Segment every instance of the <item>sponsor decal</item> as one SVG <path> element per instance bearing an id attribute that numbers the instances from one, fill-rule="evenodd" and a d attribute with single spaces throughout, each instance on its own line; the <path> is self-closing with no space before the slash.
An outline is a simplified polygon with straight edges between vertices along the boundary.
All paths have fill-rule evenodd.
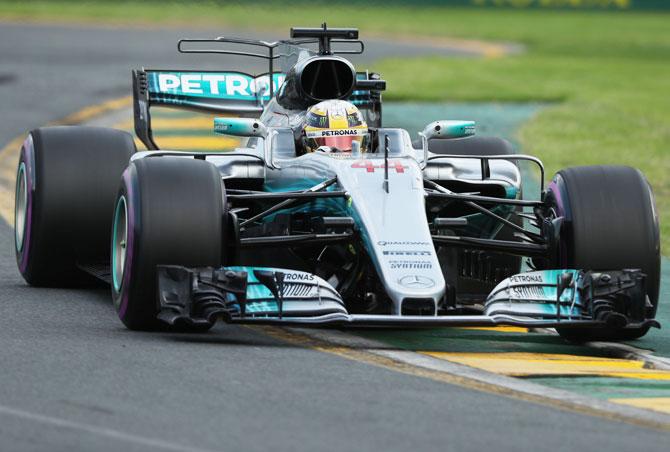
<path id="1" fill-rule="evenodd" d="M 432 251 L 427 251 L 405 250 L 392 250 L 388 251 L 384 250 L 383 253 L 384 255 L 395 256 L 428 256 L 432 255 Z"/>
<path id="2" fill-rule="evenodd" d="M 368 132 L 367 128 L 362 128 L 360 129 L 330 129 L 306 130 L 305 135 L 310 138 L 317 138 L 339 136 L 365 136 Z"/>
<path id="3" fill-rule="evenodd" d="M 147 75 L 150 94 L 155 95 L 165 94 L 177 96 L 246 100 L 257 100 L 261 93 L 264 99 L 269 99 L 269 89 L 270 77 L 266 75 L 255 77 L 246 74 L 233 72 L 215 73 L 169 72 L 155 72 L 149 71 Z M 276 73 L 272 75 L 273 91 L 277 92 L 278 88 L 282 85 L 285 78 L 284 74 Z"/>
<path id="4" fill-rule="evenodd" d="M 548 298 L 542 288 L 538 286 L 517 286 L 515 287 L 511 287 L 511 295 L 512 295 L 521 299 L 544 299 Z"/>
<path id="5" fill-rule="evenodd" d="M 397 260 L 390 260 L 389 263 L 391 269 L 431 269 L 433 264 L 429 261 L 419 261 Z"/>
<path id="6" fill-rule="evenodd" d="M 434 286 L 435 282 L 430 278 L 424 276 L 416 275 L 409 275 L 404 277 L 399 280 L 399 284 L 405 287 L 410 288 L 417 288 L 415 289 L 424 288 L 430 288 Z"/>
<path id="7" fill-rule="evenodd" d="M 284 280 L 289 281 L 313 281 L 315 277 L 313 274 L 303 273 L 286 273 L 284 277 Z"/>
<path id="8" fill-rule="evenodd" d="M 515 283 L 543 283 L 544 281 L 542 275 L 536 274 L 528 274 L 526 275 L 520 274 L 509 277 L 509 281 Z"/>
<path id="9" fill-rule="evenodd" d="M 366 169 L 366 173 L 374 173 L 376 169 L 384 169 L 385 165 L 383 161 L 377 165 L 371 160 L 363 159 L 365 160 L 359 160 L 352 164 L 350 168 L 359 169 Z M 398 173 L 404 173 L 406 169 L 410 168 L 406 165 L 403 165 L 401 161 L 393 160 L 389 160 L 388 164 L 389 170 L 394 170 Z"/>
<path id="10" fill-rule="evenodd" d="M 432 242 L 420 241 L 387 241 L 381 240 L 377 242 L 378 247 L 379 246 L 427 246 L 432 245 Z"/>

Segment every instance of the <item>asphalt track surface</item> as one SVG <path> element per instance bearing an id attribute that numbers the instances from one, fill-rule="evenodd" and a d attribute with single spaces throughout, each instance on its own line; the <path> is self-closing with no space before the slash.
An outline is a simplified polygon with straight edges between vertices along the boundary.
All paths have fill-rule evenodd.
<path id="1" fill-rule="evenodd" d="M 219 324 L 206 335 L 136 333 L 126 330 L 116 318 L 107 289 L 38 289 L 27 286 L 18 273 L 14 259 L 12 228 L 0 223 L 0 450 L 224 450 L 229 451 L 466 450 L 666 450 L 670 434 L 483 392 L 394 371 L 285 342 L 256 330 Z M 196 60 L 180 58 L 173 52 L 176 37 L 200 34 L 166 30 L 151 31 L 0 24 L 0 144 L 4 144 L 15 136 L 95 102 L 129 93 L 129 70 L 138 66 L 188 66 Z M 377 55 L 414 51 L 381 44 Z M 194 67 L 219 68 L 216 63 Z"/>

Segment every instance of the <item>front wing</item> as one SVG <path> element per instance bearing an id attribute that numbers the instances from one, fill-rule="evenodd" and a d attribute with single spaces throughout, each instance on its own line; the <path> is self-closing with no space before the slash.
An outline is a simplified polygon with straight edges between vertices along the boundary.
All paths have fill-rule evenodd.
<path id="1" fill-rule="evenodd" d="M 270 324 L 292 326 L 344 326 L 419 327 L 494 326 L 501 325 L 540 328 L 558 327 L 563 328 L 637 328 L 649 326 L 660 327 L 657 321 L 646 318 L 645 313 L 649 305 L 644 288 L 645 275 L 638 270 L 598 272 L 575 270 L 550 270 L 522 273 L 505 279 L 490 294 L 484 304 L 484 312 L 480 315 L 450 315 L 446 308 L 443 315 L 424 316 L 406 315 L 349 314 L 345 303 L 335 289 L 326 281 L 315 275 L 301 271 L 259 267 L 187 268 L 179 266 L 158 266 L 158 276 L 160 312 L 158 318 L 169 324 L 203 324 L 222 319 L 228 323 L 245 324 Z"/>

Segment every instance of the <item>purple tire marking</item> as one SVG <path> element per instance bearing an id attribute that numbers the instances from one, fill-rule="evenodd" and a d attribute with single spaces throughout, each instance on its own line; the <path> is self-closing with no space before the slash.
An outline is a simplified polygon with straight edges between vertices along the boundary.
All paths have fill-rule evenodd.
<path id="1" fill-rule="evenodd" d="M 26 212 L 26 216 L 24 224 L 25 232 L 22 247 L 20 251 L 19 266 L 21 273 L 25 272 L 28 265 L 32 223 L 33 192 L 34 188 L 32 182 L 34 180 L 33 173 L 33 163 L 32 159 L 33 151 L 33 143 L 32 136 L 28 135 L 22 146 L 21 152 L 25 166 L 26 190 L 27 199 Z"/>
<path id="2" fill-rule="evenodd" d="M 120 293 L 121 299 L 118 316 L 122 319 L 124 318 L 128 307 L 129 289 L 131 276 L 134 238 L 135 219 L 134 202 L 132 187 L 132 179 L 129 166 L 124 172 L 122 177 L 126 190 L 127 216 L 126 223 L 127 230 L 125 263 Z"/>
<path id="3" fill-rule="evenodd" d="M 565 216 L 565 209 L 563 200 L 561 192 L 559 187 L 555 180 L 552 181 L 547 189 L 553 193 L 556 202 L 556 206 L 558 210 L 557 214 L 561 216 Z M 567 267 L 567 248 L 566 244 L 564 240 L 560 240 L 559 249 L 560 247 L 560 261 L 559 263 L 561 267 Z"/>
<path id="4" fill-rule="evenodd" d="M 549 186 L 548 189 L 554 193 L 554 196 L 556 200 L 557 206 L 561 212 L 564 212 L 564 207 L 561 193 L 555 181 L 552 181 Z"/>

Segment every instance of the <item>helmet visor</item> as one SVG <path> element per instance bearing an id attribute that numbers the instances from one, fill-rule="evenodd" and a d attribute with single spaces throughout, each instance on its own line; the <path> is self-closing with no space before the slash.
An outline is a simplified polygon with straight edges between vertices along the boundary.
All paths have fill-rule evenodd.
<path id="1" fill-rule="evenodd" d="M 317 147 L 325 146 L 329 147 L 334 148 L 340 151 L 350 152 L 353 148 L 352 143 L 355 141 L 362 145 L 363 140 L 363 136 L 334 136 L 330 137 L 325 137 L 315 138 L 315 140 Z"/>

